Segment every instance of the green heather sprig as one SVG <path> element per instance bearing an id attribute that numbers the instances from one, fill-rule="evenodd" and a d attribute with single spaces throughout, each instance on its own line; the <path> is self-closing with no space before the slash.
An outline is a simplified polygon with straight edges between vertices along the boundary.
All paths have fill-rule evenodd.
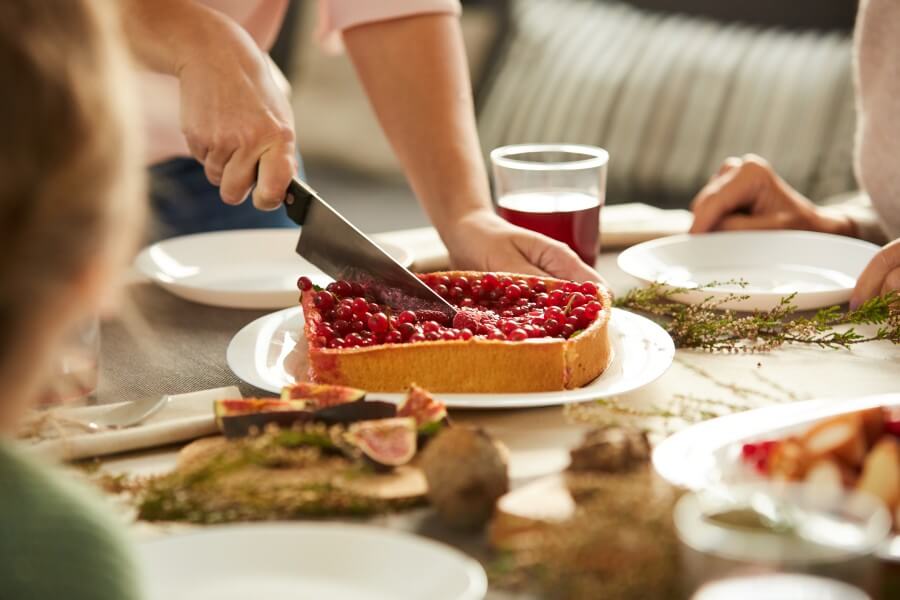
<path id="1" fill-rule="evenodd" d="M 785 297 L 772 310 L 741 313 L 720 308 L 724 303 L 748 298 L 736 292 L 719 298 L 710 296 L 699 303 L 690 305 L 677 302 L 673 297 L 691 290 L 684 288 L 673 288 L 659 283 L 634 289 L 615 301 L 615 306 L 649 315 L 669 332 L 678 348 L 690 348 L 718 352 L 764 352 L 792 343 L 813 345 L 825 348 L 848 348 L 853 345 L 883 340 L 900 345 L 900 294 L 896 291 L 871 299 L 855 310 L 843 311 L 837 305 L 823 309 L 810 316 L 798 316 L 793 294 Z M 747 285 L 742 281 L 713 282 L 703 288 L 727 285 Z M 878 326 L 874 332 L 860 333 L 856 326 Z M 841 326 L 850 326 L 845 329 L 835 330 Z"/>

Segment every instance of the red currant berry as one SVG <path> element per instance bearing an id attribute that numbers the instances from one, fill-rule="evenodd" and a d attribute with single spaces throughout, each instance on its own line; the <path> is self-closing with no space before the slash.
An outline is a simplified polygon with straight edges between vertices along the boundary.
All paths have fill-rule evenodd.
<path id="1" fill-rule="evenodd" d="M 335 299 L 334 295 L 327 291 L 319 291 L 314 297 L 314 304 L 320 311 L 324 312 L 329 310 L 335 305 Z"/>
<path id="2" fill-rule="evenodd" d="M 563 327 L 563 323 L 557 319 L 551 318 L 546 318 L 543 325 L 546 335 L 551 337 L 555 337 L 561 333 Z"/>
<path id="3" fill-rule="evenodd" d="M 589 301 L 585 295 L 580 292 L 575 291 L 569 296 L 568 305 L 573 308 L 581 306 L 585 304 Z"/>
<path id="4" fill-rule="evenodd" d="M 499 287 L 499 279 L 495 274 L 491 273 L 486 273 L 482 278 L 482 287 L 486 290 L 491 290 Z"/>
<path id="5" fill-rule="evenodd" d="M 408 339 L 417 332 L 416 326 L 409 322 L 405 322 L 400 324 L 398 330 L 404 339 Z"/>
<path id="6" fill-rule="evenodd" d="M 364 298 L 360 297 L 355 297 L 352 302 L 352 309 L 354 313 L 358 315 L 362 315 L 369 311 L 369 304 Z"/>
<path id="7" fill-rule="evenodd" d="M 334 323 L 334 329 L 342 335 L 351 331 L 351 322 L 343 319 L 337 319 Z"/>
<path id="8" fill-rule="evenodd" d="M 440 324 L 435 321 L 426 321 L 422 326 L 423 331 L 426 333 L 430 333 L 437 332 L 441 328 Z"/>
<path id="9" fill-rule="evenodd" d="M 405 310 L 400 313 L 397 318 L 400 323 L 403 324 L 415 323 L 417 318 L 415 313 L 409 310 Z"/>
<path id="10" fill-rule="evenodd" d="M 351 283 L 344 280 L 340 280 L 335 283 L 335 288 L 334 293 L 342 297 L 349 297 L 353 295 L 353 287 Z"/>
<path id="11" fill-rule="evenodd" d="M 523 329 L 519 328 L 515 328 L 507 334 L 510 341 L 520 341 L 524 340 L 528 338 L 528 333 Z"/>
<path id="12" fill-rule="evenodd" d="M 534 301 L 539 307 L 543 307 L 547 306 L 549 298 L 548 294 L 541 292 L 534 295 Z"/>
<path id="13" fill-rule="evenodd" d="M 373 302 L 368 304 L 368 312 L 372 313 L 373 314 L 380 312 L 381 312 L 381 307 L 376 303 Z"/>
<path id="14" fill-rule="evenodd" d="M 364 331 L 367 326 L 367 322 L 362 319 L 358 319 L 360 320 L 355 320 L 351 322 L 351 330 L 358 333 Z"/>
<path id="15" fill-rule="evenodd" d="M 462 299 L 465 295 L 465 291 L 462 287 L 456 286 L 452 286 L 449 290 L 448 294 L 451 299 L 458 300 Z"/>
<path id="16" fill-rule="evenodd" d="M 297 287 L 302 291 L 308 291 L 314 287 L 310 278 L 305 276 L 300 276 L 297 281 Z"/>
<path id="17" fill-rule="evenodd" d="M 449 295 L 449 291 L 447 286 L 442 284 L 437 284 L 434 289 L 436 293 L 442 297 L 446 297 Z"/>
<path id="18" fill-rule="evenodd" d="M 469 280 L 463 276 L 453 278 L 451 282 L 453 287 L 459 287 L 464 289 L 469 287 Z"/>
<path id="19" fill-rule="evenodd" d="M 561 334 L 563 338 L 568 338 L 577 330 L 574 326 L 568 323 L 562 327 Z"/>
<path id="20" fill-rule="evenodd" d="M 461 307 L 468 308 L 475 306 L 475 301 L 471 298 L 463 298 L 460 304 Z"/>
<path id="21" fill-rule="evenodd" d="M 464 340 L 468 340 L 472 339 L 473 335 L 472 331 L 468 328 L 464 328 L 460 330 L 458 335 L 459 339 Z"/>
<path id="22" fill-rule="evenodd" d="M 394 330 L 388 332 L 384 339 L 385 343 L 400 343 L 403 341 L 403 337 L 400 331 Z"/>
<path id="23" fill-rule="evenodd" d="M 580 287 L 580 291 L 587 296 L 593 298 L 597 297 L 598 291 L 598 287 L 595 283 L 591 282 L 583 282 Z"/>
<path id="24" fill-rule="evenodd" d="M 571 293 L 576 291 L 579 289 L 579 285 L 572 282 L 565 282 L 562 287 L 562 291 L 566 293 Z"/>
<path id="25" fill-rule="evenodd" d="M 341 338 L 334 338 L 327 343 L 327 347 L 330 349 L 339 348 L 345 347 L 345 340 Z"/>
<path id="26" fill-rule="evenodd" d="M 498 283 L 500 288 L 505 288 L 513 284 L 513 280 L 509 277 L 504 276 L 500 278 Z"/>
<path id="27" fill-rule="evenodd" d="M 344 339 L 345 343 L 348 347 L 352 347 L 357 346 L 361 344 L 364 338 L 357 333 L 349 333 Z"/>
<path id="28" fill-rule="evenodd" d="M 357 297 L 362 297 L 365 293 L 365 289 L 363 285 L 357 282 L 351 282 L 351 292 L 352 296 Z"/>
<path id="29" fill-rule="evenodd" d="M 545 318 L 552 318 L 560 321 L 564 319 L 564 313 L 559 307 L 554 306 L 548 307 L 545 311 Z"/>
<path id="30" fill-rule="evenodd" d="M 426 339 L 425 335 L 421 333 L 417 332 L 413 334 L 408 338 L 409 343 L 410 342 L 416 342 L 425 341 Z"/>
<path id="31" fill-rule="evenodd" d="M 566 300 L 566 296 L 564 292 L 560 290 L 554 290 L 549 293 L 548 304 L 550 306 L 554 306 L 558 307 L 564 305 Z"/>
<path id="32" fill-rule="evenodd" d="M 585 306 L 585 310 L 588 315 L 592 318 L 600 312 L 602 308 L 602 304 L 597 301 L 590 301 Z"/>
<path id="33" fill-rule="evenodd" d="M 381 312 L 377 312 L 368 318 L 367 322 L 369 330 L 374 333 L 385 333 L 389 328 L 389 321 L 387 315 Z"/>

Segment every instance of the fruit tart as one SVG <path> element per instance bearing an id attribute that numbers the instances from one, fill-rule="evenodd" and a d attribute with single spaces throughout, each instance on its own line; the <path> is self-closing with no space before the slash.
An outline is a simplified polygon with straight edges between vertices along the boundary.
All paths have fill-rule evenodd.
<path id="1" fill-rule="evenodd" d="M 314 382 L 359 387 L 373 391 L 394 392 L 405 390 L 414 382 L 436 392 L 481 393 L 539 392 L 578 388 L 597 378 L 607 367 L 612 355 L 608 327 L 611 312 L 609 291 L 593 281 L 580 284 L 556 279 L 496 273 L 454 271 L 420 275 L 423 281 L 460 310 L 452 320 L 437 311 L 396 311 L 377 303 L 362 285 L 338 280 L 319 290 L 304 276 L 299 281 L 309 352 L 310 377 Z"/>

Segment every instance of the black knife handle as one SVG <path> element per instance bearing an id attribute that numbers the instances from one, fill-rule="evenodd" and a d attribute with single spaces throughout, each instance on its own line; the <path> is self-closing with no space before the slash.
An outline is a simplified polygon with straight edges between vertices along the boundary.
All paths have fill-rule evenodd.
<path id="1" fill-rule="evenodd" d="M 286 211 L 289 217 L 298 225 L 304 225 L 311 201 L 319 196 L 307 184 L 294 177 L 288 187 L 285 198 Z"/>

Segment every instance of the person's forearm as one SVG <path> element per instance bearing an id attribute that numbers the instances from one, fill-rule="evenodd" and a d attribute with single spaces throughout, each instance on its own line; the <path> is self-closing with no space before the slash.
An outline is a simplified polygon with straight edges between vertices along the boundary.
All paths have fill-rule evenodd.
<path id="1" fill-rule="evenodd" d="M 443 235 L 464 217 L 480 210 L 490 210 L 490 193 L 477 135 L 467 62 L 457 18 L 449 15 L 422 15 L 354 27 L 344 32 L 345 44 L 382 125 L 405 171 L 413 189 L 434 224 Z"/>
<path id="2" fill-rule="evenodd" d="M 239 26 L 218 12 L 191 0 L 121 0 L 121 6 L 123 25 L 129 44 L 138 60 L 149 68 L 162 73 L 177 75 L 185 63 L 200 55 L 207 54 L 214 48 L 217 54 L 231 54 L 234 47 L 246 47 L 246 44 L 232 44 L 236 37 L 250 37 Z"/>

